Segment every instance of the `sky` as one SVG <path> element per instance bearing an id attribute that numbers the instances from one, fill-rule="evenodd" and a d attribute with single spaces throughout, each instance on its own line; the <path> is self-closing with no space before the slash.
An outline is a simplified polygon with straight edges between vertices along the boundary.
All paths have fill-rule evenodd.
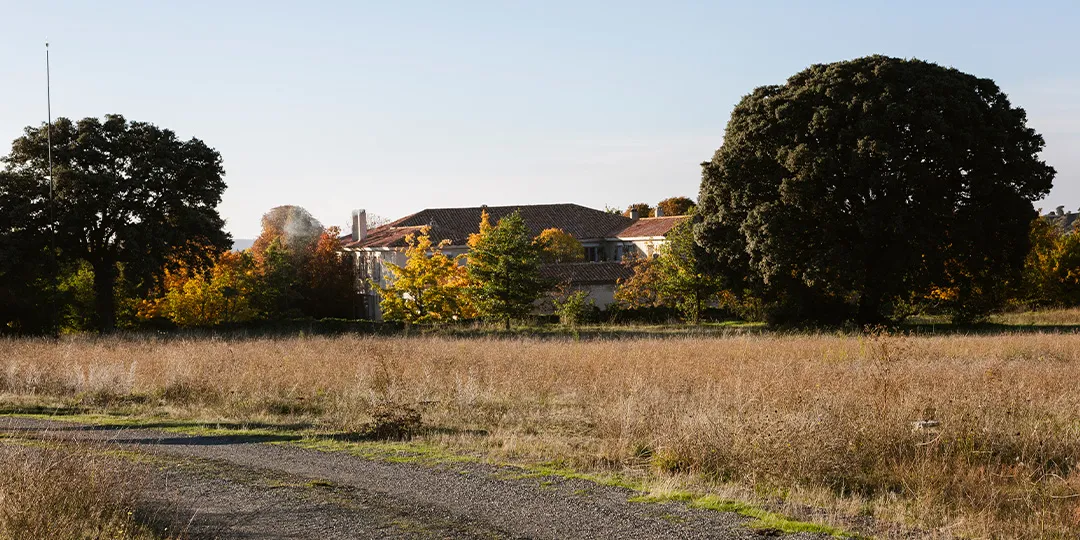
<path id="1" fill-rule="evenodd" d="M 181 138 L 197 137 L 222 153 L 228 186 L 219 209 L 236 239 L 257 236 L 262 214 L 276 205 L 302 205 L 326 225 L 346 226 L 354 207 L 384 218 L 398 218 L 424 208 L 569 202 L 597 208 L 658 201 L 671 196 L 698 196 L 701 164 L 722 144 L 725 125 L 735 104 L 758 85 L 777 84 L 810 65 L 878 54 L 927 60 L 995 80 L 1047 141 L 1042 157 L 1058 171 L 1053 192 L 1038 206 L 1080 208 L 1080 1 L 1050 0 L 1040 2 L 950 1 L 683 2 L 495 1 L 417 2 L 129 1 L 0 1 L 0 156 L 25 127 L 46 122 L 44 42 L 50 41 L 53 116 L 77 119 L 114 113 L 174 130 Z"/>

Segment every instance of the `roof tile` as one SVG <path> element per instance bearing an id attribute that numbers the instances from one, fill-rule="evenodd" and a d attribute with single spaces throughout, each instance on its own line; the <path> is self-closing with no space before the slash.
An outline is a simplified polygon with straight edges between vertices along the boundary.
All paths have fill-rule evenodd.
<path id="1" fill-rule="evenodd" d="M 559 228 L 580 240 L 596 239 L 609 237 L 634 223 L 630 218 L 574 204 L 558 204 L 430 209 L 424 210 L 371 230 L 367 238 L 360 242 L 349 244 L 347 248 L 382 247 L 405 247 L 404 236 L 424 226 L 430 226 L 433 243 L 447 239 L 454 246 L 465 245 L 470 234 L 478 232 L 482 212 L 486 209 L 493 224 L 518 210 L 533 237 L 548 228 Z"/>
<path id="2" fill-rule="evenodd" d="M 632 276 L 633 272 L 632 268 L 620 262 L 580 262 L 578 263 L 566 263 L 546 264 L 541 266 L 540 273 L 543 278 L 559 282 L 568 282 L 572 284 L 595 284 L 614 283 L 619 279 L 626 279 Z"/>
<path id="3" fill-rule="evenodd" d="M 639 219 L 629 226 L 615 235 L 620 238 L 657 237 L 666 236 L 668 232 L 678 224 L 686 220 L 690 216 L 662 216 L 664 217 L 643 218 Z"/>

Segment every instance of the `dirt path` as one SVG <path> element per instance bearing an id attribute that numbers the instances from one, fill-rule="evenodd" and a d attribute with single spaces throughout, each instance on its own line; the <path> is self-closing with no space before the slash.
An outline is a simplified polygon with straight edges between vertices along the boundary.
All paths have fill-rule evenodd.
<path id="1" fill-rule="evenodd" d="M 580 480 L 551 477 L 523 477 L 521 470 L 473 463 L 417 464 L 364 459 L 344 453 L 310 450 L 291 445 L 274 445 L 274 436 L 188 436 L 150 429 L 130 429 L 15 417 L 0 417 L 0 432 L 8 436 L 111 444 L 149 457 L 144 463 L 152 463 L 151 491 L 158 506 L 167 505 L 187 522 L 193 538 L 547 538 L 644 539 L 667 538 L 760 538 L 768 533 L 746 528 L 747 518 L 735 514 L 693 509 L 679 503 L 645 504 L 627 502 L 631 491 Z M 785 538 L 818 538 L 807 533 Z"/>

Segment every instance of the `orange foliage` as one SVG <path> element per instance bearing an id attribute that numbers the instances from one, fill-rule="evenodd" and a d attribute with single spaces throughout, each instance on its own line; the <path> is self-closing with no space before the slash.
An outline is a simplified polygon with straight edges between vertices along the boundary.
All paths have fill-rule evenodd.
<path id="1" fill-rule="evenodd" d="M 176 265 L 177 270 L 166 270 L 163 286 L 163 295 L 157 299 L 142 301 L 138 308 L 137 316 L 144 319 L 165 318 L 180 326 L 210 326 L 223 323 L 248 321 L 258 315 L 252 303 L 257 277 L 256 269 L 250 254 L 227 251 L 218 256 L 213 267 L 206 272 L 196 272 L 180 263 Z"/>

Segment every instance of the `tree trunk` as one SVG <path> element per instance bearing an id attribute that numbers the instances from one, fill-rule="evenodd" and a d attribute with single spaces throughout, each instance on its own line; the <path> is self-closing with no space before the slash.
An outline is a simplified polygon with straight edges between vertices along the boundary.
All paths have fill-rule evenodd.
<path id="1" fill-rule="evenodd" d="M 504 321 L 504 327 L 507 332 L 511 329 L 511 319 L 510 317 L 506 317 Z"/>
<path id="2" fill-rule="evenodd" d="M 94 293 L 95 325 L 100 332 L 109 333 L 115 329 L 115 314 L 116 310 L 114 292 L 117 276 L 116 263 L 106 262 L 92 264 L 94 272 Z"/>

